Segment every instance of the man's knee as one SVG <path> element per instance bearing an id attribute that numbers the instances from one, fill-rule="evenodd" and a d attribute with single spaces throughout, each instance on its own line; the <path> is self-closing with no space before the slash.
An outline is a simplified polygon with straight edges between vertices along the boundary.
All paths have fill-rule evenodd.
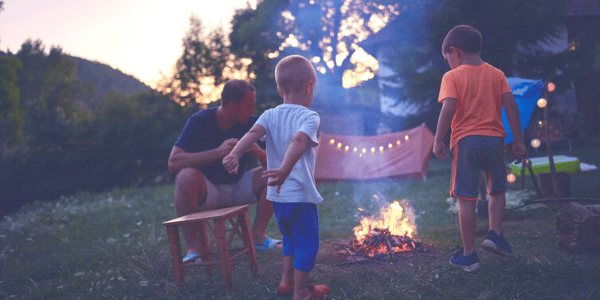
<path id="1" fill-rule="evenodd" d="M 178 186 L 185 186 L 196 185 L 199 180 L 200 182 L 200 179 L 204 180 L 203 174 L 198 170 L 194 168 L 184 168 L 179 171 L 175 178 L 175 185 Z"/>
<path id="2" fill-rule="evenodd" d="M 198 198 L 202 197 L 206 197 L 206 184 L 204 175 L 198 170 L 194 168 L 185 168 L 180 170 L 176 176 L 175 180 L 176 198 L 178 198 L 177 194 L 185 195 L 189 195 L 192 193 L 197 193 Z"/>
<path id="3" fill-rule="evenodd" d="M 254 173 L 253 175 L 252 182 L 252 189 L 255 194 L 258 198 L 262 192 L 263 189 L 265 189 L 267 184 L 268 178 L 264 178 L 262 177 L 263 171 L 266 169 L 263 167 L 258 167 Z"/>

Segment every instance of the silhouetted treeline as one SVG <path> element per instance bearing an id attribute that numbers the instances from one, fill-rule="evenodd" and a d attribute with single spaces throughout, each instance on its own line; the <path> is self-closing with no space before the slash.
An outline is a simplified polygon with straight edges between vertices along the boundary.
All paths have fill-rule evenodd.
<path id="1" fill-rule="evenodd" d="M 0 95 L 11 95 L 8 102 L 9 97 L 0 97 L 0 129 L 2 133 L 0 167 L 0 213 L 4 215 L 30 201 L 49 199 L 81 191 L 98 191 L 120 187 L 162 183 L 171 179 L 167 173 L 167 159 L 172 147 L 187 119 L 186 109 L 162 95 L 147 88 L 146 92 L 131 94 L 108 85 L 113 80 L 115 87 L 121 86 L 123 77 L 111 77 L 109 67 L 100 68 L 100 73 L 94 74 L 94 63 L 87 64 L 87 78 L 103 78 L 104 94 L 101 101 L 94 101 L 97 92 L 93 83 L 77 77 L 77 64 L 82 62 L 64 54 L 60 48 L 54 46 L 48 53 L 40 41 L 26 41 L 17 54 L 0 53 Z"/>

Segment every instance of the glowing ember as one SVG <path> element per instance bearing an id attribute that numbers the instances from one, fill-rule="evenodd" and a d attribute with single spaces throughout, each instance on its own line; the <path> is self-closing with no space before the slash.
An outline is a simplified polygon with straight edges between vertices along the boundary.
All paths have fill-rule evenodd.
<path id="1" fill-rule="evenodd" d="M 377 230 L 388 230 L 391 235 L 412 237 L 416 232 L 415 217 L 413 209 L 406 200 L 403 200 L 402 207 L 399 201 L 395 201 L 388 206 L 381 208 L 379 215 L 365 217 L 360 221 L 360 225 L 354 228 L 354 232 L 357 242 L 364 242 L 365 236 Z"/>

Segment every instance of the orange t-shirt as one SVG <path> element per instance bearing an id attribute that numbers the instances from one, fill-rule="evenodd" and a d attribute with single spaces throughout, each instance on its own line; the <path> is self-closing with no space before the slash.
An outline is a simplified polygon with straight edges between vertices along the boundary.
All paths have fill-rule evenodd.
<path id="1" fill-rule="evenodd" d="M 447 98 L 456 98 L 456 109 L 451 125 L 451 135 L 450 148 L 456 146 L 459 140 L 466 136 L 476 135 L 506 137 L 507 135 L 502 124 L 502 95 L 511 91 L 505 76 L 503 72 L 487 63 L 478 66 L 462 65 L 444 74 L 439 95 L 438 102 L 442 103 Z"/>

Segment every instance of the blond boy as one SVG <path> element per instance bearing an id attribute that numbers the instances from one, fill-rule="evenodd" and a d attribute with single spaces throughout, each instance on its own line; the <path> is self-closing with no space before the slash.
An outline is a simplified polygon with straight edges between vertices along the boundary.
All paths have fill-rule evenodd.
<path id="1" fill-rule="evenodd" d="M 239 165 L 238 158 L 253 144 L 266 134 L 267 160 L 267 170 L 263 172 L 263 177 L 270 178 L 267 184 L 267 199 L 272 201 L 279 228 L 283 236 L 283 266 L 282 277 L 277 289 L 280 294 L 293 294 L 295 299 L 311 299 L 322 298 L 330 292 L 326 285 L 307 285 L 309 272 L 313 269 L 319 245 L 317 204 L 323 201 L 316 188 L 314 177 L 315 155 L 314 147 L 318 144 L 317 133 L 320 120 L 317 113 L 308 109 L 312 102 L 316 79 L 316 73 L 311 63 L 302 56 L 292 55 L 282 59 L 275 68 L 275 75 L 279 94 L 284 98 L 284 103 L 263 113 L 252 128 L 223 160 L 223 164 L 229 172 L 236 173 Z"/>

